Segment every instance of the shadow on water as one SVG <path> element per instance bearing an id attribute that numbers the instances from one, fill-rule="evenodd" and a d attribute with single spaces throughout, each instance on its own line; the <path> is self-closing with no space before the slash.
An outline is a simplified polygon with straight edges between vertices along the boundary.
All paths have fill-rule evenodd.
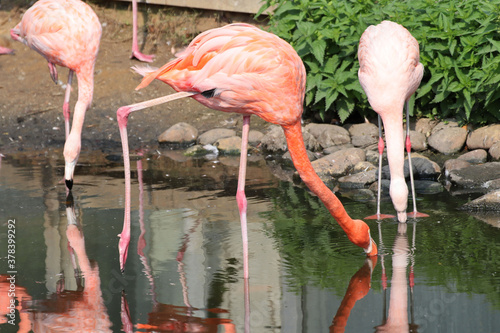
<path id="1" fill-rule="evenodd" d="M 118 237 L 123 221 L 123 167 L 120 159 L 96 153 L 82 153 L 73 191 L 74 201 L 68 200 L 62 182 L 63 164 L 58 155 L 14 155 L 3 158 L 0 171 L 0 297 L 0 328 L 2 332 L 40 332 L 42 327 L 98 332 L 377 332 L 495 332 L 500 326 L 500 244 L 500 230 L 455 208 L 470 199 L 465 195 L 452 196 L 448 192 L 419 196 L 419 208 L 432 217 L 403 224 L 388 220 L 369 223 L 380 250 L 378 258 L 367 259 L 361 251 L 351 244 L 319 200 L 291 182 L 293 174 L 261 159 L 250 159 L 247 186 L 250 253 L 250 286 L 244 284 L 239 214 L 235 199 L 239 158 L 190 159 L 175 151 L 137 157 L 133 163 L 132 206 L 132 235 L 127 265 L 122 275 L 118 263 Z M 351 201 L 342 199 L 351 216 L 367 216 L 374 212 L 374 204 Z M 392 211 L 390 201 L 385 201 L 382 208 Z M 250 297 L 248 308 L 245 298 L 247 287 Z"/>

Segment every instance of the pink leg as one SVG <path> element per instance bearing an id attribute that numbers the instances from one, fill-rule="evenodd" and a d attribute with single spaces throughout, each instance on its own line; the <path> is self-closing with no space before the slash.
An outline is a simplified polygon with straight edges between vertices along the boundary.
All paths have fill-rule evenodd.
<path id="1" fill-rule="evenodd" d="M 134 58 L 141 61 L 146 62 L 151 62 L 153 61 L 155 56 L 153 55 L 146 55 L 140 52 L 138 46 L 137 33 L 138 35 L 137 18 L 138 13 L 137 6 L 137 0 L 133 0 L 132 2 L 133 16 L 133 34 L 132 49 L 132 53 L 130 57 L 132 59 Z"/>
<path id="2" fill-rule="evenodd" d="M 246 196 L 244 191 L 245 187 L 245 183 L 247 159 L 248 135 L 249 132 L 250 116 L 247 115 L 243 116 L 242 141 L 240 160 L 238 182 L 236 197 L 237 202 L 240 214 L 240 218 L 242 234 L 243 252 L 244 274 L 244 279 L 249 279 L 248 251 L 248 243 L 247 220 L 247 201 Z"/>
<path id="3" fill-rule="evenodd" d="M 0 45 L 0 54 L 14 54 L 14 50 L 8 48 L 2 47 Z"/>
<path id="4" fill-rule="evenodd" d="M 53 81 L 57 84 L 58 82 L 58 75 L 56 67 L 53 63 L 48 62 L 48 64 L 50 75 Z"/>
<path id="5" fill-rule="evenodd" d="M 65 97 L 63 107 L 63 113 L 65 121 L 65 138 L 67 139 L 69 135 L 70 129 L 70 114 L 69 101 L 70 97 L 72 80 L 74 71 L 70 70 L 69 71 L 68 80 L 66 89 L 65 93 Z"/>
<path id="6" fill-rule="evenodd" d="M 365 217 L 365 219 L 375 219 L 379 220 L 389 218 L 394 218 L 394 215 L 382 214 L 380 212 L 381 190 L 381 185 L 382 163 L 382 159 L 383 153 L 385 146 L 382 136 L 381 123 L 381 119 L 379 115 L 378 117 L 379 139 L 378 145 L 379 159 L 378 175 L 378 179 L 377 206 L 377 211 L 376 215 Z"/>
<path id="7" fill-rule="evenodd" d="M 418 217 L 428 217 L 430 216 L 424 213 L 418 213 L 416 205 L 416 198 L 414 182 L 413 174 L 412 169 L 411 152 L 411 148 L 410 131 L 409 126 L 410 122 L 409 117 L 409 105 L 407 100 L 406 105 L 406 118 L 407 122 L 406 127 L 406 139 L 405 144 L 408 156 L 409 169 L 412 195 L 413 205 L 413 212 L 408 214 L 409 217 L 417 218 Z"/>

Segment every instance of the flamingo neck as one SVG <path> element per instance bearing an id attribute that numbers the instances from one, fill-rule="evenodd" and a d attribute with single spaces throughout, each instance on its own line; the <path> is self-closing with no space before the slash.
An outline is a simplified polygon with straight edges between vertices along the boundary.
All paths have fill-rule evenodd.
<path id="1" fill-rule="evenodd" d="M 293 124 L 283 126 L 287 142 L 288 147 L 293 163 L 301 178 L 312 192 L 317 195 L 338 223 L 346 233 L 351 242 L 365 249 L 369 249 L 371 242 L 371 238 L 369 235 L 369 227 L 363 221 L 357 220 L 353 220 L 347 213 L 341 202 L 336 196 L 323 182 L 316 173 L 308 157 L 303 140 L 300 120 Z"/>

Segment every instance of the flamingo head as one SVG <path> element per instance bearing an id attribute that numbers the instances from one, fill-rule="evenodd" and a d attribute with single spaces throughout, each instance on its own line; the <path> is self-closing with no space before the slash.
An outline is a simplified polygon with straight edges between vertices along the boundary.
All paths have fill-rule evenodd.
<path id="1" fill-rule="evenodd" d="M 81 140 L 80 136 L 72 133 L 71 132 L 67 139 L 64 147 L 65 169 L 65 182 L 68 189 L 71 190 L 73 185 L 73 181 L 74 171 L 77 163 L 81 148 Z"/>

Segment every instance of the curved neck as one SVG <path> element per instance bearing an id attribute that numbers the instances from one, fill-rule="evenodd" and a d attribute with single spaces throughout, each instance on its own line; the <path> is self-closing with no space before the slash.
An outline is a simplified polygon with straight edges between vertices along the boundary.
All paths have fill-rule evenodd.
<path id="1" fill-rule="evenodd" d="M 347 213 L 341 202 L 336 196 L 323 182 L 316 173 L 308 157 L 303 140 L 300 120 L 294 124 L 290 125 L 284 125 L 283 127 L 287 142 L 289 151 L 293 162 L 301 178 L 312 192 L 317 195 L 338 223 L 346 233 L 350 240 L 355 244 L 366 249 L 370 246 L 370 237 L 368 237 L 369 228 L 365 223 L 359 220 L 353 220 Z"/>

